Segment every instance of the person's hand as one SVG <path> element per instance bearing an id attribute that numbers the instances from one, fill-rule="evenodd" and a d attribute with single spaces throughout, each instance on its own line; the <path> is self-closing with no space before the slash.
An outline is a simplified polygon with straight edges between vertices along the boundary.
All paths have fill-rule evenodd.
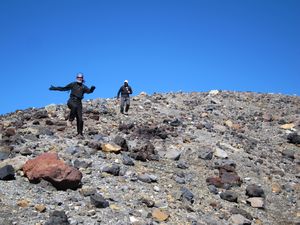
<path id="1" fill-rule="evenodd" d="M 93 91 L 97 88 L 95 86 L 91 86 L 90 90 Z"/>
<path id="2" fill-rule="evenodd" d="M 50 90 L 55 90 L 55 88 L 52 84 L 49 89 Z"/>

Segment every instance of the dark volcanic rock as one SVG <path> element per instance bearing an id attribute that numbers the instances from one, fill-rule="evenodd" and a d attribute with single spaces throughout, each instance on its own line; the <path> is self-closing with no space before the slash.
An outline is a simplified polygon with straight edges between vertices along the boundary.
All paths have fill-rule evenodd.
<path id="1" fill-rule="evenodd" d="M 91 203 L 97 208 L 105 208 L 109 206 L 109 202 L 100 194 L 99 193 L 94 193 L 96 194 L 92 194 L 90 197 Z"/>
<path id="2" fill-rule="evenodd" d="M 114 143 L 121 147 L 122 149 L 122 151 L 128 151 L 128 147 L 127 143 L 125 139 L 119 136 L 116 136 L 114 139 Z"/>
<path id="3" fill-rule="evenodd" d="M 236 172 L 234 167 L 230 165 L 221 165 L 223 166 L 218 166 L 219 172 L 219 177 L 208 177 L 206 180 L 206 181 L 209 185 L 213 185 L 219 188 L 225 188 L 227 189 L 235 186 L 239 186 L 242 184 L 242 180 L 241 179 Z"/>
<path id="4" fill-rule="evenodd" d="M 57 224 L 64 225 L 69 225 L 68 219 L 64 211 L 55 211 L 51 213 L 50 216 L 49 220 L 44 224 L 46 225 L 59 225 Z"/>
<path id="5" fill-rule="evenodd" d="M 0 180 L 11 180 L 15 179 L 15 173 L 14 169 L 11 165 L 7 165 L 1 168 L 0 169 Z"/>
<path id="6" fill-rule="evenodd" d="M 191 203 L 192 205 L 194 202 L 194 195 L 188 188 L 184 187 L 183 187 L 180 189 L 181 193 L 180 198 L 181 200 L 185 200 Z"/>
<path id="7" fill-rule="evenodd" d="M 246 195 L 250 197 L 265 197 L 265 194 L 263 189 L 259 186 L 255 184 L 250 184 L 252 185 L 248 185 L 246 189 Z"/>
<path id="8" fill-rule="evenodd" d="M 226 192 L 222 192 L 220 195 L 221 198 L 227 201 L 233 202 L 237 202 L 238 197 L 236 193 L 232 191 L 224 191 Z"/>
<path id="9" fill-rule="evenodd" d="M 41 119 L 48 118 L 48 114 L 46 110 L 42 110 L 37 112 L 32 116 L 36 119 Z"/>
<path id="10" fill-rule="evenodd" d="M 143 145 L 139 148 L 132 149 L 129 155 L 131 158 L 142 161 L 153 160 L 154 158 L 153 156 L 157 154 L 155 150 L 155 147 L 149 141 L 148 143 Z"/>
<path id="11" fill-rule="evenodd" d="M 115 176 L 119 176 L 120 170 L 120 166 L 116 165 L 111 165 L 113 166 L 106 166 L 101 170 L 104 172 L 111 174 Z"/>
<path id="12" fill-rule="evenodd" d="M 296 144 L 300 144 L 300 135 L 296 133 L 292 133 L 288 135 L 287 138 L 290 143 Z"/>

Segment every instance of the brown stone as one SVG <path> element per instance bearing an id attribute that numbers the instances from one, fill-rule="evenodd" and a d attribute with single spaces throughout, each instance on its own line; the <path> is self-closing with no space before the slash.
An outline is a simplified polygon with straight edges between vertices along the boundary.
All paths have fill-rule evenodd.
<path id="1" fill-rule="evenodd" d="M 240 177 L 238 176 L 236 172 L 229 172 L 225 170 L 220 170 L 220 174 L 221 182 L 224 184 L 230 184 L 232 186 L 240 186 L 242 182 Z"/>
<path id="2" fill-rule="evenodd" d="M 48 181 L 55 187 L 60 190 L 72 189 L 76 189 L 79 185 L 82 177 L 82 173 L 77 169 L 66 164 L 61 160 L 58 159 L 58 154 L 49 152 L 41 155 L 31 160 L 28 160 L 23 167 L 24 174 L 28 178 L 30 182 L 34 183 L 38 183 L 42 179 Z"/>
<path id="3" fill-rule="evenodd" d="M 117 153 L 121 151 L 121 147 L 115 144 L 111 144 L 107 143 L 106 144 L 102 144 L 101 147 L 102 147 L 102 151 L 107 152 L 113 152 Z"/>
<path id="4" fill-rule="evenodd" d="M 4 135 L 8 137 L 13 136 L 17 133 L 16 132 L 15 128 L 11 127 L 10 127 L 6 129 Z"/>
<path id="5" fill-rule="evenodd" d="M 19 200 L 17 203 L 18 206 L 23 208 L 27 208 L 29 206 L 30 202 L 30 201 L 26 199 L 21 199 L 23 200 Z"/>
<path id="6" fill-rule="evenodd" d="M 214 185 L 214 186 L 219 188 L 223 187 L 223 183 L 222 183 L 220 178 L 218 177 L 208 177 L 206 180 L 206 181 L 208 184 L 209 185 Z"/>
<path id="7" fill-rule="evenodd" d="M 288 130 L 294 128 L 295 126 L 295 124 L 291 123 L 287 124 L 285 124 L 280 126 L 280 128 Z"/>
<path id="8" fill-rule="evenodd" d="M 219 188 L 222 188 L 227 185 L 234 186 L 239 186 L 242 184 L 242 180 L 241 179 L 236 172 L 234 167 L 226 165 L 218 168 L 219 170 L 219 177 L 208 177 L 206 180 L 206 181 L 209 185 L 213 185 Z"/>
<path id="9" fill-rule="evenodd" d="M 225 125 L 229 127 L 230 128 L 232 128 L 233 124 L 234 123 L 230 120 L 226 120 L 228 121 L 225 121 Z"/>
<path id="10" fill-rule="evenodd" d="M 281 193 L 282 192 L 282 188 L 280 184 L 276 183 L 273 183 L 272 186 L 272 192 L 275 193 Z"/>
<path id="11" fill-rule="evenodd" d="M 169 218 L 169 214 L 160 210 L 161 209 L 154 209 L 152 213 L 152 218 L 153 216 L 154 220 L 161 222 L 165 221 Z"/>
<path id="12" fill-rule="evenodd" d="M 46 211 L 46 206 L 42 204 L 37 204 L 34 206 L 37 211 L 42 213 Z"/>

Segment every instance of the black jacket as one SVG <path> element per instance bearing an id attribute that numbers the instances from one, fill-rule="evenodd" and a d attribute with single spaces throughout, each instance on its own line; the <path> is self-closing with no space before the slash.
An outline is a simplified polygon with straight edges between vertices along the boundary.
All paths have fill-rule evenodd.
<path id="1" fill-rule="evenodd" d="M 129 97 L 129 94 L 132 94 L 132 88 L 128 85 L 122 85 L 119 90 L 117 94 L 117 97 L 118 99 L 121 93 L 121 97 Z"/>
<path id="2" fill-rule="evenodd" d="M 94 93 L 92 92 L 96 89 L 95 88 L 94 86 L 91 86 L 91 88 L 89 88 L 85 85 L 81 83 L 76 82 L 72 82 L 64 87 L 55 87 L 51 86 L 50 89 L 50 90 L 67 91 L 71 91 L 70 96 L 70 98 L 76 98 L 80 100 L 82 100 L 84 96 L 85 93 Z"/>

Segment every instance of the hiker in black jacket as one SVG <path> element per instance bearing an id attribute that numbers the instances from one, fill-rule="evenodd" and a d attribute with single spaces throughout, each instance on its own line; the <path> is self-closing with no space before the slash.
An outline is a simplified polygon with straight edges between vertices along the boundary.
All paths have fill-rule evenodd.
<path id="1" fill-rule="evenodd" d="M 69 100 L 68 100 L 67 104 L 70 110 L 69 118 L 68 119 L 71 124 L 76 117 L 77 125 L 77 129 L 78 135 L 83 136 L 83 130 L 82 109 L 82 104 L 81 100 L 83 99 L 85 93 L 91 93 L 95 90 L 95 86 L 91 86 L 89 89 L 86 85 L 82 84 L 84 83 L 84 78 L 82 73 L 78 73 L 76 79 L 76 81 L 71 83 L 64 87 L 55 87 L 51 85 L 49 89 L 49 90 L 66 91 L 71 91 Z"/>
<path id="2" fill-rule="evenodd" d="M 117 94 L 117 100 L 119 97 L 121 93 L 120 111 L 123 115 L 124 113 L 124 105 L 125 107 L 125 113 L 127 113 L 129 109 L 130 105 L 130 99 L 129 95 L 132 94 L 132 89 L 128 84 L 128 80 L 125 80 L 124 83 L 125 84 L 121 86 Z"/>

